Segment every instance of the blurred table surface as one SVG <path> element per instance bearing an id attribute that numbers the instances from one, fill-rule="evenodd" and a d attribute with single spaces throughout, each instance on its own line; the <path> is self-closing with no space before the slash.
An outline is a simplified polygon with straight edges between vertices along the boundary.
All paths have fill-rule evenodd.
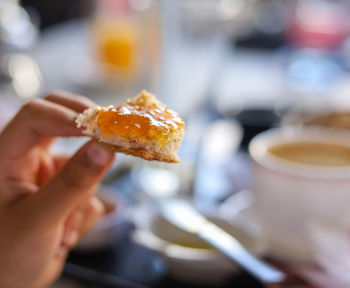
<path id="1" fill-rule="evenodd" d="M 167 104 L 182 115 L 187 115 L 201 103 L 208 93 L 214 94 L 217 101 L 232 105 L 241 105 L 243 101 L 255 105 L 271 105 L 282 96 L 285 97 L 285 85 L 280 55 L 269 51 L 249 50 L 236 51 L 228 39 L 220 41 L 214 41 L 205 45 L 203 43 L 195 44 L 191 41 L 180 44 L 174 55 L 174 60 L 168 65 L 172 65 L 171 79 L 160 79 L 167 82 L 173 91 L 169 97 L 163 99 L 163 95 L 158 95 Z M 71 21 L 45 29 L 37 45 L 28 53 L 37 61 L 44 79 L 42 93 L 59 89 L 79 93 L 91 98 L 99 104 L 119 103 L 124 99 L 133 95 L 143 87 L 133 87 L 126 89 L 99 87 L 92 87 L 91 83 L 76 83 L 83 78 L 74 78 L 74 73 L 84 77 L 92 77 L 84 74 L 90 73 L 92 68 L 85 66 L 85 60 L 93 55 L 93 46 L 89 23 L 84 21 Z M 1 89 L 2 94 L 8 92 Z M 265 73 L 268 67 L 270 73 Z"/>
<path id="2" fill-rule="evenodd" d="M 228 39 L 205 44 L 192 42 L 185 42 L 177 48 L 170 63 L 163 63 L 171 65 L 172 74 L 168 78 L 161 80 L 167 82 L 172 94 L 166 97 L 160 93 L 160 98 L 173 109 L 177 111 L 182 115 L 189 115 L 210 94 L 220 107 L 239 108 L 246 106 L 256 106 L 274 107 L 278 105 L 288 105 L 295 101 L 299 103 L 302 99 L 291 82 L 286 75 L 286 71 L 291 51 L 287 49 L 283 49 L 271 51 L 236 49 Z M 136 86 L 129 89 L 111 89 L 104 87 L 92 87 L 83 83 L 76 83 L 89 74 L 93 68 L 86 69 L 85 60 L 93 54 L 93 44 L 91 34 L 91 30 L 87 21 L 71 21 L 45 29 L 36 45 L 29 53 L 38 63 L 44 79 L 44 83 L 41 93 L 59 89 L 66 90 L 88 96 L 99 104 L 121 103 L 126 97 L 134 96 L 143 86 Z M 330 94 L 334 94 L 331 100 L 333 106 L 350 107 L 350 102 L 345 92 L 350 85 L 350 77 L 348 73 L 339 73 L 335 82 L 329 80 L 332 90 L 322 89 Z M 2 95 L 14 98 L 8 90 L 1 84 L 0 89 Z M 16 106 L 20 101 L 13 101 L 9 102 Z M 317 101 L 322 102 L 324 98 L 318 97 Z M 158 87 L 149 87 L 153 90 Z M 74 78 L 74 74 L 80 77 Z"/>

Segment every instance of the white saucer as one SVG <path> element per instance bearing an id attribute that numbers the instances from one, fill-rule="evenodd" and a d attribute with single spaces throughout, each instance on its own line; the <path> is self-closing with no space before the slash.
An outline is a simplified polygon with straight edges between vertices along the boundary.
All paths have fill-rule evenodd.
<path id="1" fill-rule="evenodd" d="M 224 256 L 213 249 L 205 248 L 190 248 L 178 243 L 184 243 L 191 246 L 206 245 L 196 237 L 178 228 L 166 220 L 150 206 L 143 205 L 135 209 L 132 216 L 134 222 L 136 226 L 136 230 L 133 236 L 133 241 L 154 251 L 165 257 L 168 261 L 169 265 L 169 272 L 174 278 L 188 283 L 192 283 L 210 285 L 216 285 L 224 281 L 237 270 L 237 267 Z M 232 234 L 237 238 L 255 255 L 261 255 L 265 250 L 265 246 L 263 242 L 258 240 L 241 228 L 230 224 L 222 219 L 210 217 L 211 220 L 224 228 L 228 232 Z"/>
<path id="2" fill-rule="evenodd" d="M 242 226 L 251 233 L 261 238 L 256 241 L 264 241 L 267 245 L 266 255 L 276 259 L 290 263 L 307 263 L 311 264 L 315 262 L 311 249 L 304 247 L 298 247 L 301 249 L 294 250 L 289 247 L 285 247 L 277 243 L 277 240 L 269 239 L 268 235 L 264 235 L 263 229 L 259 223 L 259 220 L 253 204 L 253 196 L 251 191 L 247 190 L 237 193 L 226 200 L 220 207 L 218 214 L 229 222 L 237 226 Z"/>

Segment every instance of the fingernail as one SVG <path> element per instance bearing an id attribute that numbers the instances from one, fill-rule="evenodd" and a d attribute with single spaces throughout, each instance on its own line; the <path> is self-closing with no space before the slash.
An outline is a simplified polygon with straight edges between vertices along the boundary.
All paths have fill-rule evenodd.
<path id="1" fill-rule="evenodd" d="M 95 164 L 100 165 L 102 166 L 106 164 L 110 161 L 112 154 L 112 152 L 102 145 L 96 142 L 93 142 L 88 148 L 87 153 L 89 157 Z"/>
<path id="2" fill-rule="evenodd" d="M 64 242 L 68 245 L 70 246 L 74 246 L 78 241 L 79 236 L 77 231 L 73 230 L 73 231 L 68 232 L 66 236 L 65 237 Z"/>

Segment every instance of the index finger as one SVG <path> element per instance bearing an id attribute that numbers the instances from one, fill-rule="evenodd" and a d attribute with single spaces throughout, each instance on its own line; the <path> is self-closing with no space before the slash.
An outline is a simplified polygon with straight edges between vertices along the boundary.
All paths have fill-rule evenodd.
<path id="1" fill-rule="evenodd" d="M 45 136 L 82 136 L 82 129 L 76 127 L 75 120 L 78 114 L 78 113 L 64 106 L 41 99 L 33 99 L 22 107 L 13 119 L 4 129 L 0 135 L 0 156 L 11 157 L 18 157 L 25 154 Z"/>
<path id="2" fill-rule="evenodd" d="M 82 96 L 63 91 L 54 91 L 46 95 L 44 99 L 66 107 L 79 113 L 81 113 L 86 109 L 95 106 L 96 104 L 87 98 Z"/>

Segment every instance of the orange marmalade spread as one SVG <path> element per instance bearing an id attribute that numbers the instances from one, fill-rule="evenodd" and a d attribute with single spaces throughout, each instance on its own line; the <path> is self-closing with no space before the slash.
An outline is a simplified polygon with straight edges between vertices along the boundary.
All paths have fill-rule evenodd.
<path id="1" fill-rule="evenodd" d="M 131 140 L 135 139 L 137 141 L 142 143 L 156 140 L 160 146 L 169 144 L 171 140 L 169 137 L 176 137 L 182 134 L 185 125 L 183 121 L 177 113 L 166 108 L 166 106 L 156 100 L 153 95 L 143 92 L 138 98 L 129 100 L 124 104 L 118 107 L 112 106 L 102 107 L 98 113 L 97 118 L 97 124 L 102 133 L 107 137 L 116 136 Z M 148 101 L 147 97 L 152 97 L 152 101 Z"/>

